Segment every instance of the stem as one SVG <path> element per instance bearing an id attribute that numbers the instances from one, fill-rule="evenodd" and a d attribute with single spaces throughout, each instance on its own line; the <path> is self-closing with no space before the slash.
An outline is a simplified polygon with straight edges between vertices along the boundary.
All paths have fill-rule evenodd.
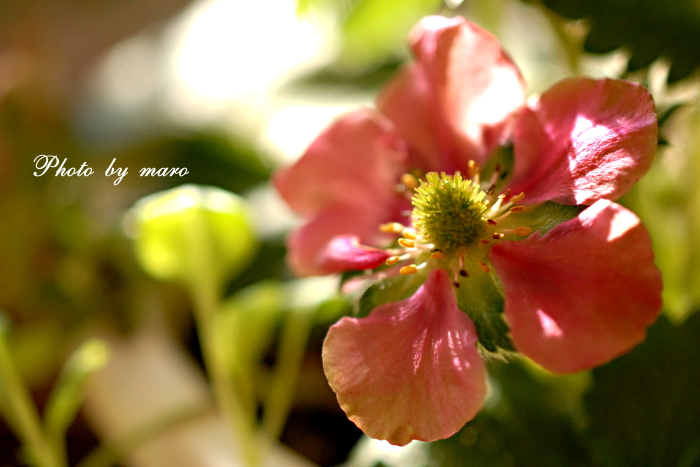
<path id="1" fill-rule="evenodd" d="M 270 440 L 276 440 L 281 434 L 293 401 L 296 386 L 310 331 L 313 322 L 315 307 L 291 311 L 283 329 L 278 354 L 278 361 L 273 374 L 270 389 L 266 400 L 263 421 L 263 428 Z"/>
<path id="2" fill-rule="evenodd" d="M 220 305 L 220 279 L 217 275 L 216 263 L 205 227 L 207 223 L 203 212 L 194 209 L 188 224 L 187 237 L 190 255 L 189 262 L 191 266 L 190 287 L 193 298 L 196 322 L 205 365 L 212 382 L 215 399 L 236 441 L 235 445 L 241 450 L 244 463 L 250 467 L 256 467 L 261 464 L 259 443 L 255 427 L 254 407 L 245 407 L 236 395 L 230 371 L 225 366 L 220 355 L 213 329 L 214 318 Z"/>
<path id="3" fill-rule="evenodd" d="M 7 416 L 19 438 L 30 453 L 31 462 L 38 467 L 66 467 L 65 459 L 59 457 L 46 440 L 41 427 L 40 417 L 27 388 L 22 381 L 13 363 L 10 351 L 7 344 L 3 327 L 0 322 L 0 394 L 4 399 L 2 407 L 8 411 Z"/>

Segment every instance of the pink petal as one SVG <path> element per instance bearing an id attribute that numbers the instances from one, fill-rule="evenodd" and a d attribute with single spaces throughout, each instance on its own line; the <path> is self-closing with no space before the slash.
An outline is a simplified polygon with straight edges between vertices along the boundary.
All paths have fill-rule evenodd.
<path id="1" fill-rule="evenodd" d="M 476 348 L 477 336 L 473 323 L 457 307 L 448 274 L 440 269 L 433 271 L 422 287 L 409 299 L 380 306 L 367 317 L 359 319 L 346 317 L 331 327 L 323 347 L 324 368 L 329 381 L 348 417 L 369 436 L 403 446 L 412 440 L 431 441 L 451 436 L 476 415 L 482 406 L 486 392 L 485 368 Z"/>
<path id="2" fill-rule="evenodd" d="M 338 272 L 349 270 L 375 269 L 384 263 L 386 259 L 392 255 L 385 250 L 368 247 L 361 244 L 358 237 L 353 235 L 340 235 L 331 240 L 321 260 L 322 267 L 328 274 Z"/>
<path id="3" fill-rule="evenodd" d="M 550 200 L 563 204 L 591 204 L 599 199 L 616 199 L 622 195 L 649 170 L 657 145 L 657 123 L 653 99 L 647 90 L 638 84 L 621 80 L 574 78 L 562 81 L 543 94 L 536 106 L 521 113 L 515 132 L 515 161 L 514 178 L 510 187 L 514 193 L 525 192 L 527 204 Z"/>
<path id="4" fill-rule="evenodd" d="M 654 265 L 650 239 L 638 218 L 624 207 L 607 200 L 599 200 L 575 218 L 556 226 L 544 238 L 537 233 L 522 241 L 500 243 L 492 248 L 490 258 L 503 284 L 505 292 L 505 315 L 510 324 L 513 341 L 518 350 L 551 371 L 567 373 L 598 366 L 628 351 L 646 337 L 646 329 L 656 318 L 660 309 L 662 285 L 660 273 Z"/>
<path id="5" fill-rule="evenodd" d="M 385 200 L 396 196 L 394 190 L 401 176 L 406 170 L 406 157 L 405 144 L 394 130 L 390 121 L 371 109 L 362 109 L 345 115 L 325 129 L 314 141 L 296 164 L 277 173 L 274 180 L 277 189 L 288 204 L 299 214 L 306 217 L 315 215 L 336 204 L 360 206 L 371 210 Z"/>
<path id="6" fill-rule="evenodd" d="M 379 232 L 379 225 L 388 222 L 401 221 L 399 217 L 401 209 L 391 209 L 391 205 L 385 210 L 367 210 L 362 207 L 337 205 L 330 207 L 292 233 L 288 239 L 288 252 L 287 259 L 292 270 L 299 276 L 324 275 L 342 271 L 377 267 L 382 261 L 373 266 L 374 262 L 368 261 L 370 250 L 366 247 L 351 248 L 351 244 L 347 240 L 351 237 L 361 245 L 388 245 L 396 236 L 388 236 Z M 361 255 L 353 259 L 351 254 Z M 379 259 L 378 252 L 373 258 Z M 386 253 L 382 253 L 386 260 Z"/>
<path id="7" fill-rule="evenodd" d="M 407 220 L 400 218 L 401 211 L 410 208 L 409 202 L 394 190 L 405 170 L 406 155 L 403 142 L 394 131 L 390 122 L 374 111 L 364 109 L 347 115 L 330 126 L 315 140 L 304 155 L 295 165 L 278 173 L 274 180 L 278 190 L 291 207 L 310 221 L 290 236 L 288 260 L 295 273 L 301 276 L 328 274 L 350 266 L 347 254 L 344 263 L 333 256 L 333 249 L 328 250 L 328 244 L 335 236 L 349 234 L 356 236 L 361 244 L 383 247 L 390 239 L 378 231 L 381 223 Z"/>
<path id="8" fill-rule="evenodd" d="M 470 158 L 483 165 L 490 153 L 508 137 L 512 128 L 511 115 L 525 100 L 524 83 L 518 70 L 501 48 L 496 38 L 486 31 L 460 17 L 456 18 L 429 17 L 422 20 L 413 30 L 411 38 L 416 61 L 397 76 L 378 98 L 378 108 L 392 120 L 412 148 L 416 166 L 424 170 L 445 171 L 466 170 Z"/>

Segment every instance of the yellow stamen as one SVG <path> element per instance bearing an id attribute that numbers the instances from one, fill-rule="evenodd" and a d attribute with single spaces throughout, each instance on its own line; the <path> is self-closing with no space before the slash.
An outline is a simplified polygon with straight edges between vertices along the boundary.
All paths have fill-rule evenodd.
<path id="1" fill-rule="evenodd" d="M 419 185 L 417 178 L 413 175 L 408 173 L 406 173 L 401 176 L 401 182 L 407 189 L 411 190 L 415 190 Z"/>
<path id="2" fill-rule="evenodd" d="M 416 274 L 418 271 L 418 267 L 414 264 L 410 264 L 412 265 L 406 266 L 401 268 L 399 272 L 403 275 L 407 275 Z"/>
<path id="3" fill-rule="evenodd" d="M 516 203 L 522 200 L 525 196 L 524 192 L 521 192 L 521 193 L 512 197 L 511 197 L 510 201 L 513 203 Z"/>
<path id="4" fill-rule="evenodd" d="M 441 259 L 445 256 L 444 255 L 441 251 L 438 250 L 436 251 L 431 252 L 431 257 L 435 259 Z"/>
<path id="5" fill-rule="evenodd" d="M 392 256 L 388 258 L 385 263 L 386 265 L 391 266 L 397 263 L 398 263 L 400 258 L 397 256 Z"/>
<path id="6" fill-rule="evenodd" d="M 415 246 L 415 242 L 412 240 L 411 240 L 404 238 L 400 238 L 398 241 L 398 243 L 402 246 L 406 248 L 414 248 Z"/>
<path id="7" fill-rule="evenodd" d="M 405 238 L 409 239 L 410 240 L 416 240 L 417 237 L 415 233 L 411 231 L 407 230 L 404 230 L 403 234 Z"/>
<path id="8" fill-rule="evenodd" d="M 392 223 L 381 224 L 379 228 L 381 232 L 399 234 L 403 232 L 404 228 L 405 227 L 401 224 L 396 222 L 392 222 Z"/>
<path id="9" fill-rule="evenodd" d="M 516 213 L 521 212 L 526 208 L 523 206 L 513 206 L 510 210 L 509 212 Z"/>
<path id="10" fill-rule="evenodd" d="M 532 229 L 528 227 L 524 226 L 519 226 L 514 229 L 514 233 L 518 236 L 527 236 L 531 234 L 532 233 Z"/>

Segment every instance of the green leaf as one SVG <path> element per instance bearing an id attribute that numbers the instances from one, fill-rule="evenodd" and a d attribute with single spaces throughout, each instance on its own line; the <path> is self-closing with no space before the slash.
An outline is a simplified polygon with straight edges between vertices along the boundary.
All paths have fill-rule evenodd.
<path id="1" fill-rule="evenodd" d="M 85 385 L 89 376 L 106 365 L 109 353 L 107 345 L 102 340 L 90 340 L 79 347 L 71 356 L 63 368 L 61 374 L 50 395 L 45 410 L 44 423 L 48 439 L 55 444 L 62 444 L 66 432 L 79 410 L 83 400 Z"/>
<path id="2" fill-rule="evenodd" d="M 436 13 L 443 0 L 360 0 L 347 17 L 343 25 L 343 49 L 341 59 L 341 63 L 360 69 L 377 64 L 396 55 L 403 49 L 408 34 L 412 27 L 424 16 Z"/>
<path id="3" fill-rule="evenodd" d="M 136 255 L 142 268 L 153 277 L 162 280 L 179 280 L 193 287 L 205 280 L 214 281 L 218 285 L 245 266 L 256 248 L 256 241 L 245 202 L 236 195 L 217 188 L 184 185 L 174 189 L 154 194 L 142 199 L 133 207 L 128 216 L 134 235 Z"/>
<path id="4" fill-rule="evenodd" d="M 551 201 L 548 201 L 529 208 L 515 216 L 508 217 L 503 225 L 509 227 L 515 227 L 518 225 L 523 225 L 532 228 L 533 232 L 538 231 L 543 235 L 549 232 L 552 228 L 577 216 L 588 206 L 573 206 L 557 204 Z"/>
<path id="5" fill-rule="evenodd" d="M 700 314 L 694 314 L 681 326 L 673 326 L 664 315 L 649 329 L 648 339 L 629 354 L 592 371 L 594 384 L 584 399 L 590 415 L 588 433 L 597 459 L 602 466 L 664 467 L 668 466 L 687 467 L 700 465 L 700 400 L 697 395 L 700 383 Z"/>
<path id="6" fill-rule="evenodd" d="M 363 317 L 368 315 L 377 307 L 381 305 L 406 299 L 414 294 L 427 278 L 427 271 L 424 270 L 412 275 L 405 275 L 395 274 L 386 278 L 381 278 L 381 273 L 373 275 L 372 278 L 363 278 L 361 275 L 351 279 L 350 294 L 354 310 L 353 314 L 357 317 Z"/>
<path id="7" fill-rule="evenodd" d="M 274 337 L 274 332 L 279 320 L 285 301 L 284 289 L 282 285 L 275 282 L 267 281 L 258 283 L 240 291 L 225 301 L 220 310 L 215 317 L 215 323 L 212 327 L 215 331 L 220 354 L 224 359 L 224 364 L 230 369 L 247 372 L 256 367 L 262 359 L 264 353 Z"/>
<path id="8" fill-rule="evenodd" d="M 700 3 L 686 0 L 669 0 L 665 1 L 651 0 L 543 0 L 544 5 L 563 16 L 574 19 L 588 18 L 591 29 L 584 43 L 585 50 L 594 53 L 606 53 L 622 47 L 631 53 L 627 71 L 633 71 L 646 67 L 659 57 L 664 57 L 672 62 L 668 78 L 670 83 L 688 76 L 700 66 Z"/>
<path id="9" fill-rule="evenodd" d="M 525 467 L 591 467 L 591 462 L 577 433 L 575 419 L 578 396 L 586 380 L 577 375 L 569 377 L 542 377 L 519 361 L 505 363 L 496 361 L 489 364 L 490 390 L 485 409 L 459 432 L 451 438 L 431 444 L 432 465 L 444 467 Z"/>
<path id="10" fill-rule="evenodd" d="M 498 278 L 493 273 L 484 273 L 474 262 L 470 261 L 465 263 L 465 269 L 469 277 L 465 280 L 460 281 L 460 287 L 455 289 L 458 307 L 470 317 L 475 324 L 479 337 L 479 342 L 483 347 L 491 352 L 498 352 L 499 348 L 506 350 L 515 350 L 508 336 L 509 328 L 502 314 L 504 307 L 504 294 Z"/>

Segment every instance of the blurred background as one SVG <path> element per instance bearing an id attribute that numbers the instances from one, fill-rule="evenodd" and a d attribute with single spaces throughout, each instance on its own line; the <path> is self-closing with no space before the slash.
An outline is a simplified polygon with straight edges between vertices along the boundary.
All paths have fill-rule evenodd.
<path id="1" fill-rule="evenodd" d="M 262 451 L 266 466 L 422 466 L 700 466 L 700 255 L 700 3 L 696 0 L 258 0 L 9 0 L 0 9 L 0 445 L 1 466 L 252 466 Z M 525 361 L 490 363 L 490 396 L 482 413 L 450 440 L 398 448 L 365 438 L 340 409 L 322 371 L 320 351 L 325 331 L 348 307 L 335 293 L 335 278 L 296 280 L 285 265 L 284 236 L 297 221 L 270 187 L 273 170 L 294 161 L 331 118 L 372 102 L 378 90 L 409 57 L 406 42 L 408 31 L 423 15 L 462 15 L 494 33 L 519 66 L 534 97 L 564 77 L 580 75 L 631 79 L 648 86 L 656 101 L 660 125 L 659 149 L 652 171 L 620 201 L 636 212 L 647 226 L 664 279 L 664 311 L 645 342 L 629 354 L 590 372 L 564 377 L 551 375 Z M 54 155 L 69 168 L 85 164 L 95 171 L 90 177 L 35 175 L 38 155 Z M 187 169 L 183 175 L 139 177 L 143 168 Z M 104 175 L 110 163 L 129 172 L 121 179 Z M 216 412 L 212 397 L 232 422 L 228 429 Z M 258 427 L 266 433 L 265 442 L 257 439 Z"/>

